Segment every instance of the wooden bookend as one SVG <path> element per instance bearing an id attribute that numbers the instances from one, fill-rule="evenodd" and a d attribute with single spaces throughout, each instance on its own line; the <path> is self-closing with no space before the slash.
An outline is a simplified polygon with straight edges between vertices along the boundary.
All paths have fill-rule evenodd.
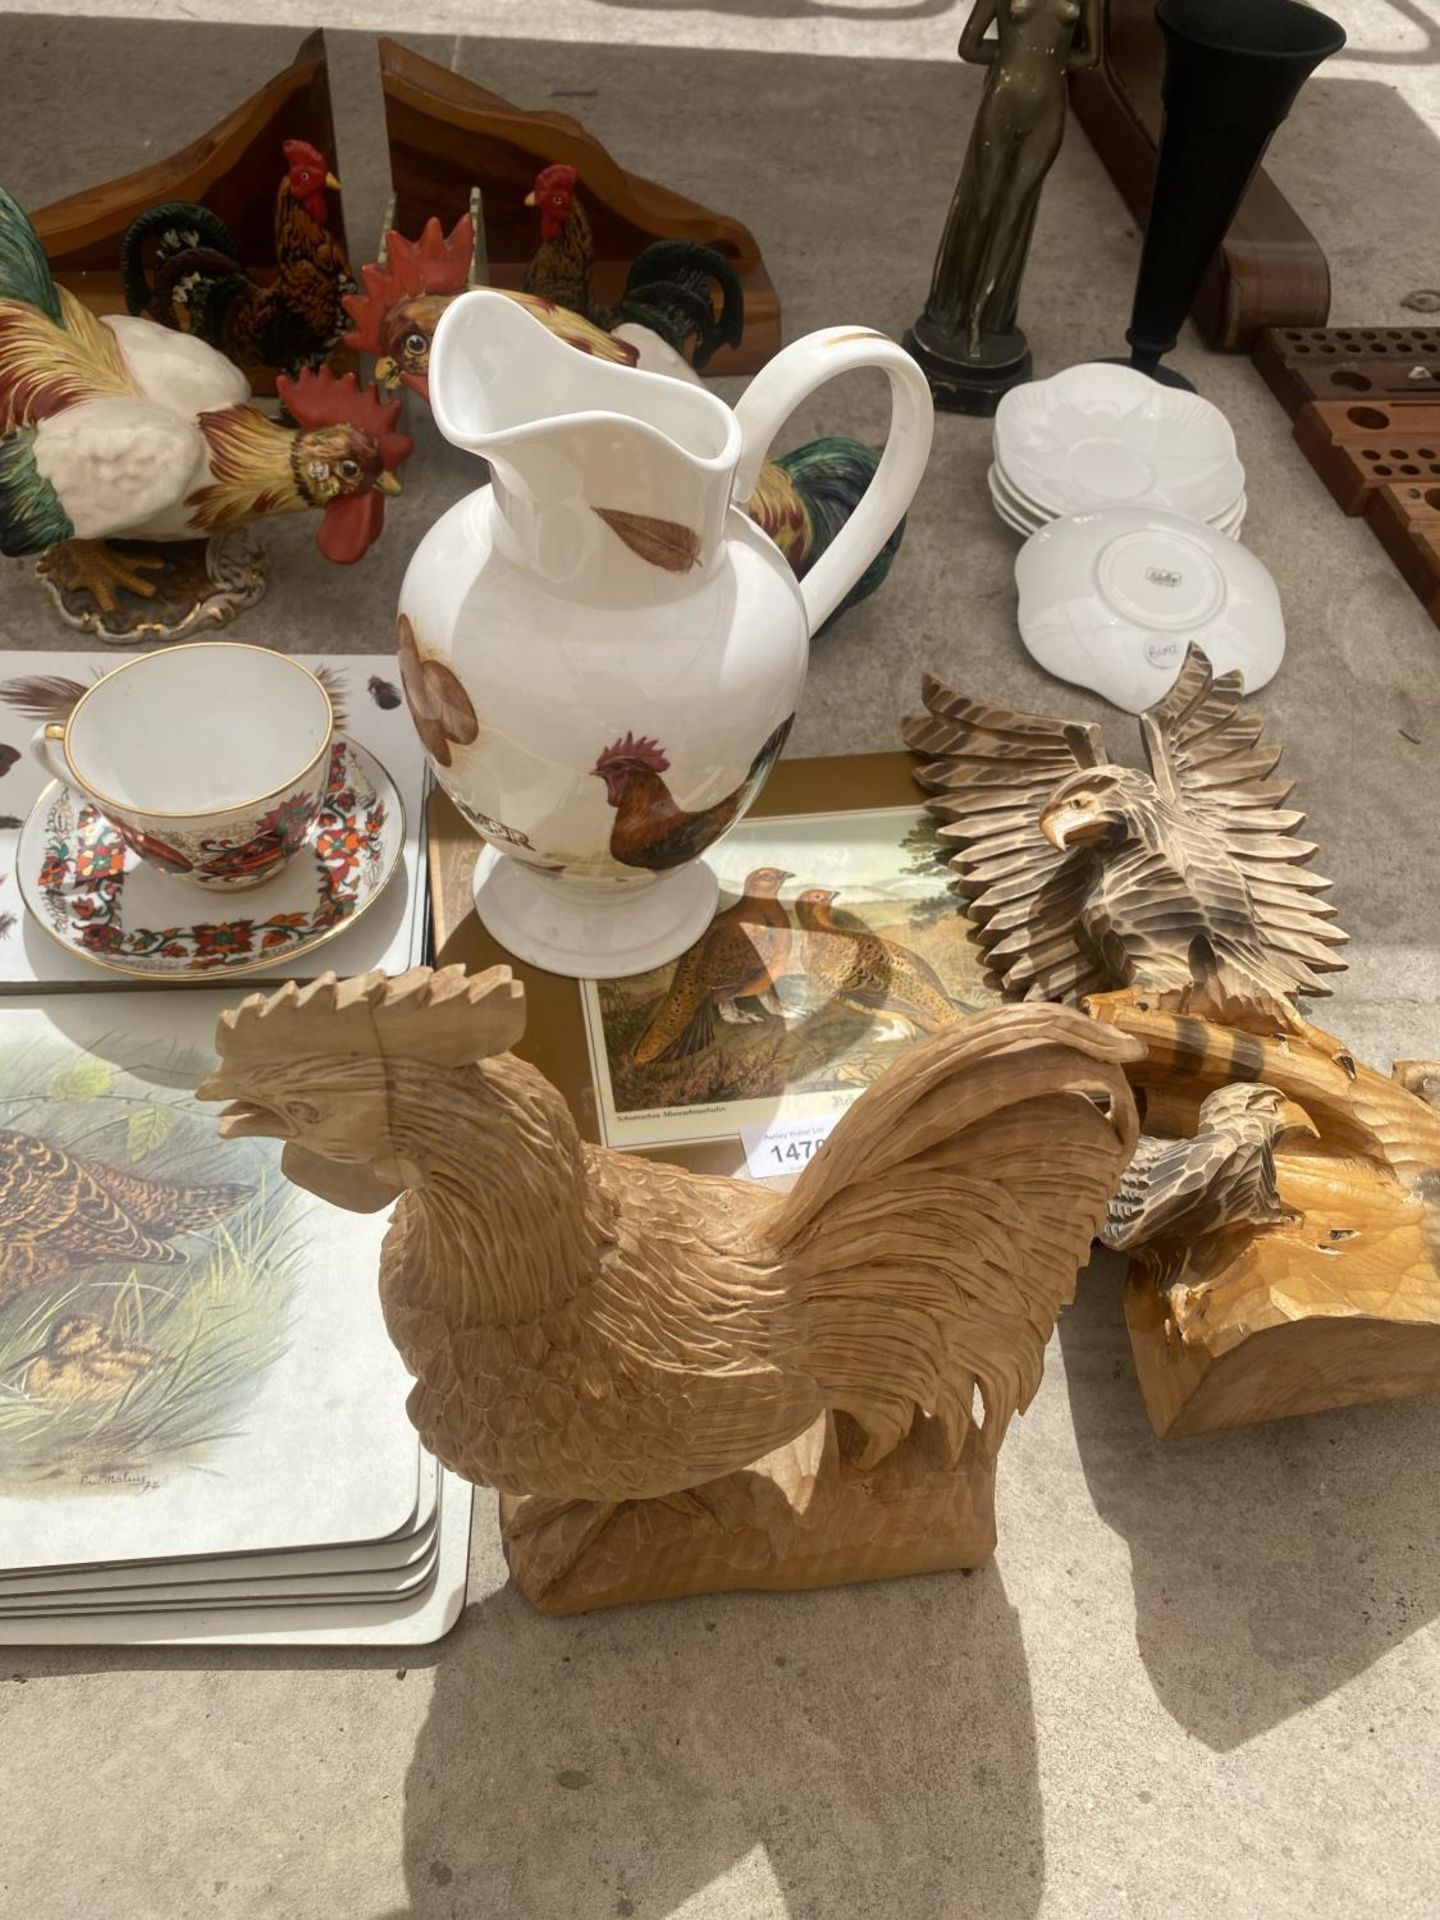
<path id="1" fill-rule="evenodd" d="M 1329 311 L 1330 277 L 1324 251 L 1263 169 L 1252 182 L 1203 283 L 1192 316 L 1210 345 L 1225 350 L 1247 349 L 1259 329 L 1268 326 L 1304 328 L 1323 325 Z M 1071 97 L 1075 113 L 1135 218 L 1143 224 L 1147 214 L 1162 121 L 1160 89 L 1164 49 L 1152 0 L 1106 0 L 1102 65 L 1071 74 Z"/>
<path id="2" fill-rule="evenodd" d="M 1200 1019 L 1164 1013 L 1134 991 L 1095 998 L 1086 1004 L 1093 1016 L 1143 1042 L 1145 1057 L 1128 1071 L 1145 1104 L 1145 1142 L 1183 1139 L 1198 1133 L 1198 1108 L 1206 1096 L 1239 1083 L 1275 1088 L 1298 1120 L 1272 1152 L 1276 1219 L 1256 1226 L 1256 1185 L 1238 1211 L 1235 1188 L 1208 1219 L 1191 1218 L 1168 1248 L 1158 1243 L 1132 1263 L 1125 1290 L 1125 1310 L 1144 1403 L 1158 1435 L 1179 1436 L 1440 1389 L 1440 1213 L 1433 1170 L 1440 1165 L 1440 1064 L 1398 1063 L 1390 1080 L 1355 1061 L 1337 1040 L 1307 1025 L 1285 1036 L 1243 1033 Z"/>
<path id="3" fill-rule="evenodd" d="M 1370 493 L 1387 483 L 1414 481 L 1427 487 L 1440 484 L 1440 401 L 1400 403 L 1369 400 L 1354 402 L 1316 401 L 1303 404 L 1295 419 L 1294 438 L 1338 505 L 1350 516 L 1365 513 Z"/>
<path id="4" fill-rule="evenodd" d="M 1137 1142 L 1138 1120 L 1125 1074 L 1141 1043 L 1072 1009 L 1041 1005 L 997 1009 L 953 1025 L 914 1048 L 852 1105 L 790 1191 L 685 1170 L 583 1143 L 559 1091 L 511 1050 L 524 1028 L 523 991 L 504 966 L 470 977 L 459 967 L 284 987 L 220 1016 L 217 1067 L 200 1097 L 224 1101 L 222 1135 L 283 1137 L 286 1176 L 340 1206 L 369 1211 L 399 1199 L 381 1254 L 380 1291 L 388 1329 L 416 1381 L 407 1405 L 424 1442 L 446 1466 L 500 1492 L 506 1548 L 516 1582 L 542 1610 L 564 1614 L 614 1603 L 733 1588 L 798 1588 L 981 1564 L 994 1547 L 994 1465 L 1009 1422 L 1038 1387 L 1047 1339 Z"/>
<path id="5" fill-rule="evenodd" d="M 1421 400 L 1440 400 L 1440 328 L 1289 328 L 1264 328 L 1255 341 L 1253 357 L 1256 368 L 1293 420 L 1306 402 L 1318 400 L 1351 404 L 1366 397 L 1385 405 Z"/>
<path id="6" fill-rule="evenodd" d="M 704 371 L 716 374 L 753 373 L 780 349 L 781 332 L 779 300 L 752 233 L 743 224 L 623 168 L 581 124 L 562 112 L 525 110 L 384 37 L 379 49 L 395 206 L 393 225 L 404 234 L 418 234 L 433 215 L 449 230 L 469 209 L 473 187 L 481 189 L 490 282 L 501 287 L 519 287 L 541 240 L 537 214 L 524 204 L 540 169 L 555 162 L 573 165 L 595 238 L 594 296 L 601 304 L 619 301 L 632 263 L 652 241 L 675 238 L 699 241 L 727 258 L 741 282 L 745 303 L 745 328 L 740 347 L 718 349 Z"/>
<path id="7" fill-rule="evenodd" d="M 220 216 L 235 239 L 241 260 L 256 281 L 267 282 L 275 273 L 274 211 L 276 191 L 285 169 L 281 144 L 290 137 L 310 141 L 334 164 L 335 142 L 323 32 L 316 30 L 302 42 L 293 64 L 235 108 L 224 120 L 182 150 L 148 166 L 55 203 L 31 215 L 57 280 L 98 314 L 126 312 L 119 267 L 122 237 L 137 216 L 164 201 L 199 202 Z M 343 241 L 343 219 L 337 199 L 331 227 Z"/>

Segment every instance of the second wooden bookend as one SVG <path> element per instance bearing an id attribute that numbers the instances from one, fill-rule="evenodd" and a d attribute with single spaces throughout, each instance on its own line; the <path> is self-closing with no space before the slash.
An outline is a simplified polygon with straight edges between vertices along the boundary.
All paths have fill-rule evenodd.
<path id="1" fill-rule="evenodd" d="M 1430 1249 L 1440 1245 L 1440 1212 L 1431 1196 L 1440 1159 L 1440 1121 L 1428 1103 L 1440 1067 L 1410 1064 L 1387 1081 L 1299 1014 L 1297 998 L 1321 993 L 1343 942 L 1289 800 L 1293 783 L 1274 778 L 1280 750 L 1263 744 L 1261 715 L 1242 711 L 1239 676 L 1217 679 L 1194 646 L 1170 694 L 1141 718 L 1150 774 L 1107 762 L 1098 727 L 984 707 L 927 680 L 924 713 L 906 726 L 919 766 L 981 948 L 1004 990 L 1021 997 L 1074 1000 L 1145 1045 L 1129 1077 L 1142 1097 L 1145 1133 L 1101 1237 L 1132 1258 L 1125 1308 L 1143 1394 L 1156 1431 L 1178 1435 L 1440 1388 L 1440 1286 Z"/>
<path id="2" fill-rule="evenodd" d="M 754 373 L 781 348 L 780 305 L 754 235 L 744 224 L 624 168 L 577 120 L 553 110 L 528 110 L 384 37 L 378 42 L 397 227 L 413 234 L 433 215 L 449 227 L 466 213 L 475 186 L 482 190 L 489 283 L 502 288 L 527 288 L 589 318 L 622 302 L 635 261 L 656 241 L 701 243 L 727 263 L 745 303 L 743 334 L 721 326 L 704 352 L 707 371 L 718 374 Z M 574 276 L 535 278 L 546 225 L 537 186 L 543 173 L 581 199 L 583 227 L 570 263 L 583 269 L 583 292 L 576 294 Z M 557 238 L 568 208 L 555 207 Z"/>
<path id="3" fill-rule="evenodd" d="M 417 1379 L 408 1407 L 425 1443 L 449 1467 L 500 1492 L 504 1538 L 514 1578 L 540 1609 L 561 1614 L 627 1601 L 737 1588 L 801 1588 L 982 1564 L 994 1549 L 994 1464 L 1008 1424 L 1039 1385 L 1046 1342 L 1137 1141 L 1137 1118 L 1125 1075 L 1141 1043 L 1074 1010 L 1045 1006 L 1002 1009 L 956 1024 L 912 1051 L 854 1103 L 790 1192 L 681 1170 L 583 1143 L 559 1092 L 509 1050 L 524 1029 L 523 992 L 504 967 L 473 977 L 457 967 L 286 987 L 223 1015 L 216 1040 L 222 1062 L 200 1097 L 227 1101 L 221 1133 L 282 1138 L 284 1173 L 320 1197 L 357 1211 L 399 1203 L 383 1249 L 380 1286 L 388 1329 Z"/>

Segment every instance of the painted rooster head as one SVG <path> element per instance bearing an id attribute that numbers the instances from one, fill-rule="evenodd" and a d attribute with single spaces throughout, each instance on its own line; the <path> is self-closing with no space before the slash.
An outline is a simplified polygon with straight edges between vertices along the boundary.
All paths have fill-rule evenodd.
<path id="1" fill-rule="evenodd" d="M 306 503 L 324 511 L 316 545 L 326 557 L 341 565 L 358 561 L 379 536 L 383 525 L 385 496 L 402 490 L 394 471 L 413 451 L 413 441 L 394 430 L 401 403 L 384 403 L 373 384 L 361 390 L 353 372 L 340 377 L 325 369 L 303 372 L 298 378 L 278 377 L 277 390 L 300 430 L 291 446 L 290 463 L 295 483 Z"/>
<path id="2" fill-rule="evenodd" d="M 578 182 L 577 169 L 565 163 L 556 163 L 543 168 L 537 175 L 532 190 L 524 203 L 539 210 L 542 240 L 548 242 L 558 238 L 567 219 Z"/>
<path id="3" fill-rule="evenodd" d="M 340 191 L 340 182 L 329 169 L 326 160 L 319 150 L 307 141 L 290 138 L 283 143 L 283 151 L 287 167 L 287 184 L 291 195 L 314 221 L 324 224 L 328 213 L 326 190 Z"/>
<path id="4" fill-rule="evenodd" d="M 668 771 L 670 763 L 663 750 L 656 741 L 645 737 L 637 738 L 630 732 L 603 751 L 592 771 L 605 781 L 608 804 L 618 809 L 630 778 L 636 775 L 659 775 Z"/>
<path id="5" fill-rule="evenodd" d="M 343 303 L 354 324 L 344 343 L 375 356 L 374 379 L 388 396 L 403 383 L 428 399 L 428 359 L 435 328 L 450 299 L 470 285 L 474 268 L 475 235 L 472 217 L 467 213 L 446 236 L 437 218 L 430 218 L 416 242 L 392 231 L 386 238 L 383 261 L 363 267 L 364 294 L 343 295 Z"/>

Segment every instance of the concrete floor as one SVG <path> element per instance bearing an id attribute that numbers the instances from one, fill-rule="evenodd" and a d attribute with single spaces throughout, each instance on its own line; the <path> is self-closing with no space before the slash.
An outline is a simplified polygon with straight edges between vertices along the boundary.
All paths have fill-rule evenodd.
<path id="1" fill-rule="evenodd" d="M 1095 1272 L 1062 1322 L 1040 1394 L 1001 1456 L 999 1555 L 983 1573 L 783 1599 L 735 1596 L 557 1623 L 540 1619 L 507 1587 L 486 1498 L 479 1502 L 469 1608 L 452 1638 L 399 1673 L 393 1657 L 10 1652 L 0 1657 L 0 1913 L 35 1920 L 85 1915 L 463 1920 L 905 1920 L 1432 1916 L 1440 1907 L 1434 1800 L 1440 1760 L 1440 1546 L 1435 1527 L 1440 1404 L 1415 1401 L 1167 1447 L 1152 1440 L 1134 1387 L 1113 1273 Z M 722 10 L 617 0 L 430 2 L 405 9 L 414 44 L 524 103 L 575 110 L 631 164 L 747 220 L 761 238 L 792 334 L 838 319 L 901 330 L 922 296 L 978 83 L 952 59 L 960 12 L 946 0 L 868 6 L 756 0 Z M 1352 969 L 1324 1020 L 1372 1060 L 1440 1054 L 1433 771 L 1440 734 L 1440 638 L 1363 526 L 1340 517 L 1289 440 L 1286 420 L 1248 366 L 1187 343 L 1178 359 L 1233 418 L 1251 482 L 1247 540 L 1278 576 L 1291 652 L 1264 701 L 1354 938 Z M 992 700 L 1102 717 L 1123 758 L 1136 755 L 1130 723 L 1038 675 L 1013 635 L 1012 542 L 985 504 L 986 427 L 946 419 L 893 581 L 820 648 L 792 750 L 809 754 L 893 745 L 924 665 Z M 1358 0 L 1340 6 L 1355 44 L 1309 87 L 1276 148 L 1273 169 L 1330 252 L 1337 322 L 1416 323 L 1401 299 L 1440 280 L 1440 7 Z M 10 18 L 0 180 L 33 205 L 177 146 L 291 55 L 294 25 L 219 26 L 214 4 L 111 0 L 143 23 Z M 1041 372 L 1119 348 L 1128 310 L 1137 236 L 1080 132 L 1073 128 L 1045 198 L 1022 315 Z M 301 526 L 275 531 L 276 584 L 244 635 L 312 649 L 386 648 L 397 581 L 416 533 L 467 483 L 466 462 L 426 434 L 382 546 L 357 570 L 325 572 Z M 352 234 L 372 232 L 384 194 L 369 46 L 332 34 Z M 0 580 L 0 631 L 9 645 L 57 645 L 34 583 L 13 567 Z M 860 382 L 811 405 L 793 433 L 881 430 L 880 397 Z M 329 0 L 306 17 L 401 30 L 393 6 Z M 247 21 L 293 21 L 292 6 L 236 3 Z"/>

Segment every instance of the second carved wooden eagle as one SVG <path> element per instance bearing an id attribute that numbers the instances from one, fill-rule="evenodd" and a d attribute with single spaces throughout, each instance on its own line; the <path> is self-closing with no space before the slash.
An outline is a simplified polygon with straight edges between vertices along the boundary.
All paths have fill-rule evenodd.
<path id="1" fill-rule="evenodd" d="M 1294 783 L 1273 777 L 1282 750 L 1262 743 L 1262 716 L 1239 711 L 1244 686 L 1238 672 L 1216 678 L 1204 653 L 1192 644 L 1170 694 L 1139 717 L 1150 773 L 1109 761 L 1099 726 L 992 708 L 958 695 L 926 676 L 923 714 L 906 723 L 906 742 L 923 760 L 916 773 L 941 832 L 989 968 L 1016 997 L 1068 1000 L 1129 986 L 1161 994 L 1187 994 L 1200 976 L 1217 985 L 1234 1021 L 1294 1022 L 1294 996 L 1329 992 L 1321 976 L 1344 966 L 1333 950 L 1348 937 L 1332 924 L 1335 909 L 1320 897 L 1330 883 L 1307 870 L 1314 845 L 1293 836 L 1305 816 L 1286 806 Z"/>

